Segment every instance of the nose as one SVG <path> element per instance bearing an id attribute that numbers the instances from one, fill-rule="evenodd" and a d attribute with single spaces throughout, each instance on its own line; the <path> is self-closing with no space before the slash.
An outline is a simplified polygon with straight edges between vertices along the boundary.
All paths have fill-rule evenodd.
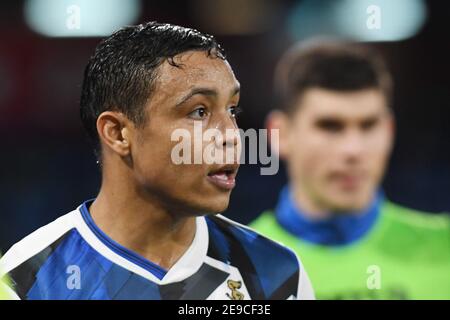
<path id="1" fill-rule="evenodd" d="M 365 147 L 365 144 L 362 133 L 357 130 L 350 130 L 343 136 L 343 140 L 341 143 L 340 150 L 348 162 L 353 162 L 358 161 L 362 155 Z"/>
<path id="2" fill-rule="evenodd" d="M 239 131 L 237 125 L 235 121 L 229 114 L 224 114 L 226 115 L 221 116 L 219 120 L 216 122 L 215 129 L 219 130 L 221 135 L 222 139 L 215 138 L 216 145 L 218 148 L 223 147 L 227 148 L 228 147 L 235 147 L 240 144 L 240 136 Z"/>

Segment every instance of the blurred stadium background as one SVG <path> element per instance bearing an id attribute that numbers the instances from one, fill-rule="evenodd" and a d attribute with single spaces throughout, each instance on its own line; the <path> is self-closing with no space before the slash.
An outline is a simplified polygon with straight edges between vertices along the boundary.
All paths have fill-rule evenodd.
<path id="1" fill-rule="evenodd" d="M 392 70 L 396 84 L 394 103 L 398 131 L 394 153 L 384 185 L 385 193 L 394 201 L 414 208 L 434 212 L 450 211 L 450 81 L 449 10 L 445 1 L 385 0 L 333 0 L 329 1 L 307 0 L 194 0 L 190 1 L 52 0 L 30 0 L 26 1 L 1 1 L 0 8 L 0 131 L 4 138 L 0 153 L 0 252 L 4 252 L 15 242 L 38 227 L 73 209 L 84 200 L 94 197 L 99 187 L 99 174 L 92 151 L 86 139 L 79 120 L 78 103 L 83 70 L 99 39 L 122 25 L 155 20 L 193 27 L 216 35 L 222 44 L 243 88 L 241 103 L 243 110 L 239 122 L 242 128 L 263 128 L 265 116 L 272 106 L 271 100 L 272 75 L 275 63 L 283 51 L 295 41 L 318 35 L 346 37 L 369 42 L 380 50 L 387 59 Z M 273 207 L 286 177 L 283 168 L 277 176 L 260 176 L 259 165 L 242 165 L 227 216 L 243 223 L 249 222 L 265 209 Z M 373 12 L 372 4 L 381 9 L 381 29 L 367 29 L 366 20 Z M 78 15 L 81 28 L 73 27 Z"/>

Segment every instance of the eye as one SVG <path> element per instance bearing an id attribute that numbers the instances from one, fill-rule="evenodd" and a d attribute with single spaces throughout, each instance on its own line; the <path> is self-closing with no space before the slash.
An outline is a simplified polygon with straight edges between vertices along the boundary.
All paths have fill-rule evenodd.
<path id="1" fill-rule="evenodd" d="M 379 124 L 379 119 L 375 118 L 370 119 L 366 120 L 361 123 L 361 129 L 364 131 L 368 131 L 372 129 L 377 126 L 378 122 Z"/>
<path id="2" fill-rule="evenodd" d="M 200 107 L 189 113 L 189 117 L 196 120 L 200 120 L 204 119 L 207 115 L 208 113 L 205 107 Z"/>
<path id="3" fill-rule="evenodd" d="M 332 133 L 337 133 L 343 130 L 344 129 L 344 125 L 341 121 L 334 119 L 321 119 L 316 122 L 316 126 L 320 129 L 327 132 Z"/>
<path id="4" fill-rule="evenodd" d="M 230 106 L 228 110 L 230 114 L 233 118 L 237 118 L 238 114 L 239 114 L 243 111 L 242 110 L 239 106 Z"/>

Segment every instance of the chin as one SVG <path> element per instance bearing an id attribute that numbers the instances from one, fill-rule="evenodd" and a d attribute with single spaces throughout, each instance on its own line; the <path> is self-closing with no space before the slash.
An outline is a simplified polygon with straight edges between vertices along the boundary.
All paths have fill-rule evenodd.
<path id="1" fill-rule="evenodd" d="M 371 192 L 365 188 L 361 188 L 351 191 L 337 190 L 333 190 L 333 192 L 328 192 L 328 195 L 324 194 L 325 197 L 323 198 L 328 205 L 328 207 L 334 211 L 347 213 L 348 212 L 362 211 L 367 208 L 370 204 L 372 200 L 373 196 L 373 192 Z"/>
<path id="2" fill-rule="evenodd" d="M 221 196 L 222 197 L 212 197 L 194 205 L 192 205 L 194 211 L 196 215 L 207 215 L 221 213 L 227 209 L 229 204 L 229 196 L 225 197 Z"/>
<path id="3" fill-rule="evenodd" d="M 229 201 L 219 201 L 209 206 L 209 210 L 207 212 L 210 214 L 215 214 L 224 212 L 228 207 L 229 203 Z"/>
<path id="4" fill-rule="evenodd" d="M 228 207 L 229 205 L 230 197 L 229 195 L 227 196 L 223 196 L 219 197 L 210 203 L 210 209 L 212 209 L 208 211 L 211 213 L 221 213 L 225 211 Z"/>

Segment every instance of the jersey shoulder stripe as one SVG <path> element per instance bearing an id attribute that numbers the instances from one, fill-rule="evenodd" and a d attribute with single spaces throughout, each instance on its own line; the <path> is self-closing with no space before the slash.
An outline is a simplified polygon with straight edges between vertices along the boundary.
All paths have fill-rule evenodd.
<path id="1" fill-rule="evenodd" d="M 290 297 L 298 297 L 299 293 L 300 281 L 307 277 L 296 254 L 291 250 L 284 246 L 263 236 L 257 232 L 248 227 L 226 218 L 221 215 L 207 217 L 207 221 L 210 234 L 210 243 L 208 255 L 227 264 L 235 265 L 239 265 L 239 269 L 249 290 L 254 293 L 253 299 L 286 299 Z M 309 297 L 313 297 L 312 292 L 305 294 Z M 305 281 L 310 282 L 306 278 Z"/>
<path id="2" fill-rule="evenodd" d="M 75 227 L 73 223 L 72 216 L 77 211 L 73 211 L 64 215 L 44 226 L 36 230 L 12 246 L 0 260 L 0 268 L 2 272 L 6 273 L 17 267 L 29 259 L 37 255 L 51 246 L 56 243 L 71 229 Z"/>

